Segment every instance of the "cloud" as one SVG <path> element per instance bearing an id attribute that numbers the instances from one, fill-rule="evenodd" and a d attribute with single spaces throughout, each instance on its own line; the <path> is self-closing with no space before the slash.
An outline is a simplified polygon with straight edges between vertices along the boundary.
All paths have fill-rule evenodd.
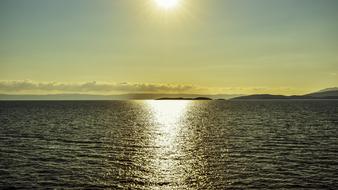
<path id="1" fill-rule="evenodd" d="M 43 92 L 47 93 L 51 92 L 72 93 L 160 93 L 164 92 L 169 93 L 189 93 L 207 90 L 200 87 L 189 85 L 164 84 L 146 83 L 101 83 L 93 81 L 94 82 L 76 83 L 70 83 L 48 82 L 37 82 L 26 80 L 23 81 L 0 81 L 0 92 L 12 93 L 14 92 L 18 93 L 23 92 Z"/>
<path id="2" fill-rule="evenodd" d="M 208 87 L 185 84 L 148 83 L 132 83 L 126 82 L 122 83 L 92 82 L 73 83 L 51 82 L 40 82 L 28 80 L 8 81 L 0 81 L 0 93 L 5 94 L 46 94 L 69 93 L 94 94 L 116 94 L 139 93 L 149 93 L 158 94 L 162 93 L 169 94 L 251 94 L 262 93 L 285 94 L 293 94 L 297 91 L 293 88 L 283 87 Z"/>

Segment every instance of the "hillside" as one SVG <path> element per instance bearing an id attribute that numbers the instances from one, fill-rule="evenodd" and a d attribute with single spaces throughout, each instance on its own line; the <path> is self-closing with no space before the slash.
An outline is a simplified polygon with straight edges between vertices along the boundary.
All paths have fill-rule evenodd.
<path id="1" fill-rule="evenodd" d="M 304 96 L 307 96 L 319 98 L 321 98 L 325 97 L 323 98 L 332 97 L 338 97 L 338 90 L 334 90 L 330 91 L 321 91 L 313 93 L 311 93 Z"/>
<path id="2" fill-rule="evenodd" d="M 338 88 L 329 88 L 333 90 L 326 89 L 316 92 L 308 94 L 303 95 L 291 96 L 278 95 L 264 94 L 257 94 L 245 96 L 237 97 L 236 97 L 231 100 L 275 100 L 294 99 L 338 99 L 338 90 L 335 90 Z"/>

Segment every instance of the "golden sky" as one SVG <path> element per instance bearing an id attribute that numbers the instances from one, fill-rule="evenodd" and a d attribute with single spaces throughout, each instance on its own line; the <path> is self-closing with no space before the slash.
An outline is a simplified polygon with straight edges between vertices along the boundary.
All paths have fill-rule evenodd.
<path id="1" fill-rule="evenodd" d="M 102 0 L 98 1 L 86 0 L 1 0 L 0 8 L 0 93 L 80 93 L 103 94 L 138 93 L 172 93 L 249 94 L 253 93 L 300 94 L 338 85 L 338 1 L 334 0 L 207 0 L 178 0 L 177 5 L 168 8 L 159 6 L 157 0 Z"/>

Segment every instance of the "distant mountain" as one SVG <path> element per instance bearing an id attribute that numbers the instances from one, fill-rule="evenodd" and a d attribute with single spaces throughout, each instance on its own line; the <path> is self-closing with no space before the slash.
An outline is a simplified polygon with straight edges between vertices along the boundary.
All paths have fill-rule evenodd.
<path id="1" fill-rule="evenodd" d="M 308 94 L 305 96 L 318 97 L 316 98 L 327 97 L 338 97 L 338 88 L 328 88 L 330 89 L 325 89 L 320 91 Z"/>
<path id="2" fill-rule="evenodd" d="M 270 100 L 268 99 L 273 100 L 280 99 L 278 100 L 289 99 L 338 99 L 338 90 L 335 89 L 337 88 L 332 88 L 324 90 L 304 95 L 294 96 L 275 95 L 267 94 L 257 94 L 245 96 L 237 97 L 236 97 L 231 100 L 265 100 L 263 99 Z"/>
<path id="3" fill-rule="evenodd" d="M 320 91 L 304 95 L 296 96 L 273 95 L 269 94 L 257 94 L 245 96 L 241 95 L 231 94 L 203 95 L 204 94 L 142 94 L 144 93 L 136 94 L 132 94 L 110 95 L 101 95 L 79 94 L 60 94 L 38 95 L 16 95 L 0 94 L 0 100 L 142 100 L 165 99 L 188 99 L 192 100 L 201 98 L 202 99 L 214 99 L 220 100 L 224 99 L 239 100 L 261 100 L 268 99 L 266 100 L 281 99 L 338 99 L 338 87 L 320 90 Z"/>
<path id="4" fill-rule="evenodd" d="M 251 95 L 238 97 L 233 98 L 232 100 L 249 100 L 264 99 L 289 99 L 289 97 L 287 96 L 279 95 L 263 94 L 253 94 L 255 95 Z"/>
<path id="5" fill-rule="evenodd" d="M 179 97 L 185 99 L 194 99 L 199 97 L 203 97 L 213 99 L 228 99 L 240 96 L 242 95 L 221 94 L 215 95 L 188 94 L 132 94 L 110 95 L 101 95 L 79 94 L 59 94 L 37 95 L 16 95 L 0 94 L 0 100 L 144 100 L 159 99 L 164 97 L 169 98 L 175 98 Z"/>
<path id="6" fill-rule="evenodd" d="M 336 91 L 330 91 L 322 92 L 312 93 L 305 96 L 318 97 L 318 98 L 325 97 L 338 97 L 338 90 Z"/>
<path id="7" fill-rule="evenodd" d="M 333 88 L 329 88 L 323 89 L 317 92 L 323 92 L 334 91 L 338 91 L 338 87 L 331 87 Z"/>

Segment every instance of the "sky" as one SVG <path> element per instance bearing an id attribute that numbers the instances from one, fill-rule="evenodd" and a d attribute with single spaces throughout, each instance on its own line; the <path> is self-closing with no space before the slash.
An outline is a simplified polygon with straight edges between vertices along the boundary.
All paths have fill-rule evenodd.
<path id="1" fill-rule="evenodd" d="M 0 93 L 15 94 L 83 93 L 94 94 L 157 93 L 244 94 L 262 93 L 281 94 L 302 94 L 338 85 L 338 0 L 179 0 L 178 6 L 169 10 L 159 7 L 154 0 L 0 0 Z"/>

